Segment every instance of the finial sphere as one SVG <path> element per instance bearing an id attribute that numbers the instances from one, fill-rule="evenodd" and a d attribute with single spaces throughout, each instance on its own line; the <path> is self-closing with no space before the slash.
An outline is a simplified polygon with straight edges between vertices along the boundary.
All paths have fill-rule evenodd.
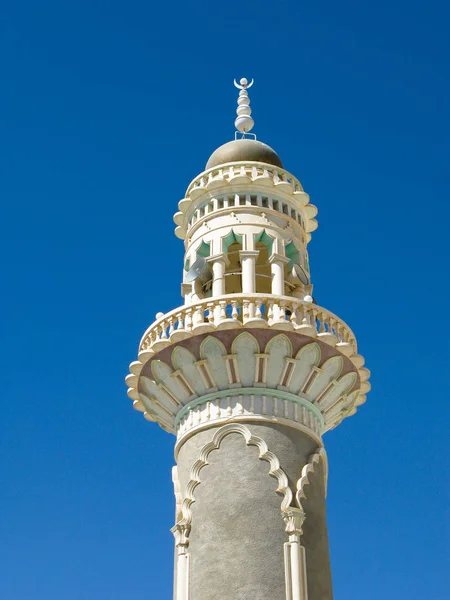
<path id="1" fill-rule="evenodd" d="M 248 81 L 246 78 L 241 78 L 239 83 L 238 84 L 235 78 L 234 80 L 234 84 L 236 88 L 243 90 L 249 89 L 253 84 L 254 82 L 253 78 L 249 84 Z"/>

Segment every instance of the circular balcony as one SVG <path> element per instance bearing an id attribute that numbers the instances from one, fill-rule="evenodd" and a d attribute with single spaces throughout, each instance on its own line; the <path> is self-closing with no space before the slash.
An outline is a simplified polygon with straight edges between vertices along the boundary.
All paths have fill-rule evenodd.
<path id="1" fill-rule="evenodd" d="M 350 358 L 359 369 L 362 365 L 357 349 L 356 339 L 351 329 L 338 317 L 326 309 L 294 297 L 265 294 L 245 294 L 241 293 L 205 299 L 190 305 L 185 305 L 170 312 L 154 322 L 145 332 L 139 346 L 139 360 L 144 363 L 157 352 L 172 344 L 196 335 L 213 332 L 217 330 L 243 328 L 271 328 L 284 331 L 294 331 L 310 337 L 317 338 L 329 345 L 335 347 L 346 356 Z"/>
<path id="2" fill-rule="evenodd" d="M 312 303 L 288 296 L 238 293 L 204 300 L 177 308 L 158 319 L 147 329 L 140 343 L 138 360 L 130 364 L 131 374 L 126 377 L 129 397 L 134 400 L 134 407 L 143 413 L 147 420 L 156 421 L 165 429 L 183 436 L 196 428 L 231 419 L 271 419 L 307 429 L 317 436 L 340 423 L 342 419 L 355 413 L 357 407 L 365 401 L 365 394 L 370 390 L 369 371 L 363 367 L 364 359 L 358 354 L 355 336 L 349 327 L 333 313 Z M 183 342 L 195 337 L 199 339 L 191 345 Z"/>

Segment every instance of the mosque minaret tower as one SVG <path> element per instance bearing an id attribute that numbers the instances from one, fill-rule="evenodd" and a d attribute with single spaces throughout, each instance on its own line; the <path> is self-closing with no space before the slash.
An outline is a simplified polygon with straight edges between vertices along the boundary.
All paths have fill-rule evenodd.
<path id="1" fill-rule="evenodd" d="M 190 183 L 174 217 L 176 236 L 184 241 L 185 251 L 181 289 L 185 304 L 165 314 L 159 313 L 140 341 L 137 361 L 132 362 L 126 379 L 133 404 L 145 417 L 176 437 L 173 473 L 177 513 L 172 531 L 176 542 L 174 600 L 328 600 L 333 599 L 326 518 L 327 458 L 322 435 L 353 414 L 366 399 L 369 376 L 352 330 L 337 316 L 314 302 L 307 246 L 317 225 L 317 211 L 297 178 L 285 170 L 277 153 L 250 133 L 254 125 L 248 92 L 253 82 L 240 79 L 235 139 L 216 149 L 203 171 Z"/>

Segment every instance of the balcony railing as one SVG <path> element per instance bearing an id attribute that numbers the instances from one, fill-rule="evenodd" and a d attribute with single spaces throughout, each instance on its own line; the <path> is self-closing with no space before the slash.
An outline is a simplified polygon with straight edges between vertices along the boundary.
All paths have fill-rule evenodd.
<path id="1" fill-rule="evenodd" d="M 203 190 L 212 184 L 213 185 L 225 180 L 231 182 L 238 179 L 246 178 L 250 181 L 256 181 L 259 179 L 264 179 L 271 180 L 276 187 L 284 188 L 292 194 L 294 192 L 302 192 L 303 188 L 297 178 L 285 170 L 277 167 L 261 164 L 256 166 L 254 162 L 244 162 L 231 163 L 212 168 L 206 171 L 192 181 L 187 190 L 186 197 L 194 190 Z"/>
<path id="2" fill-rule="evenodd" d="M 265 294 L 246 294 L 240 293 L 201 300 L 193 304 L 180 307 L 166 314 L 151 325 L 144 334 L 139 347 L 140 352 L 149 350 L 158 351 L 168 345 L 198 334 L 208 333 L 216 330 L 240 328 L 270 328 L 288 331 L 293 331 L 321 339 L 329 345 L 338 347 L 345 355 L 350 356 L 357 353 L 357 343 L 352 330 L 338 317 L 326 309 L 294 297 Z"/>

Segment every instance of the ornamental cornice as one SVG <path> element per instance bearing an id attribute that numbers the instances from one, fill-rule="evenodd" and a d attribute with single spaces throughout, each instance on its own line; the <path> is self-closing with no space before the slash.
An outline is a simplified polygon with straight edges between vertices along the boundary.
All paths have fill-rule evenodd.
<path id="1" fill-rule="evenodd" d="M 276 253 L 272 253 L 268 260 L 269 264 L 276 263 L 289 263 L 290 260 L 289 257 Z"/>
<path id="2" fill-rule="evenodd" d="M 188 186 L 186 192 L 186 197 L 193 195 L 195 198 L 202 194 L 208 185 L 215 189 L 224 179 L 230 183 L 247 183 L 251 181 L 258 181 L 262 183 L 267 179 L 271 179 L 274 187 L 278 187 L 281 190 L 286 191 L 291 188 L 292 191 L 303 192 L 303 188 L 299 180 L 285 169 L 266 163 L 255 161 L 233 161 L 222 165 L 205 170 L 194 178 Z"/>
<path id="3" fill-rule="evenodd" d="M 181 239 L 185 239 L 188 229 L 187 224 L 193 209 L 204 200 L 212 199 L 216 195 L 229 193 L 243 189 L 264 191 L 276 191 L 277 194 L 294 202 L 301 210 L 304 217 L 306 232 L 313 232 L 317 227 L 317 221 L 314 217 L 317 213 L 317 208 L 309 203 L 309 196 L 304 192 L 299 180 L 286 170 L 263 163 L 242 161 L 222 165 L 208 170 L 202 173 L 191 182 L 187 189 L 185 198 L 178 203 L 179 212 L 174 215 L 174 220 L 176 224 L 175 234 Z"/>
<path id="4" fill-rule="evenodd" d="M 319 431 L 324 425 L 324 419 L 319 409 L 305 398 L 281 390 L 256 387 L 237 387 L 239 388 L 216 391 L 196 399 L 184 406 L 177 414 L 175 420 L 176 428 L 194 408 L 215 401 L 219 403 L 223 398 L 227 399 L 234 395 L 245 397 L 258 396 L 285 401 L 306 409 L 319 426 Z M 288 412 L 283 409 L 282 412 Z"/>
<path id="5" fill-rule="evenodd" d="M 313 341 L 297 332 L 279 333 L 275 331 L 253 329 L 247 331 L 234 328 L 200 335 L 170 344 L 151 354 L 146 350 L 140 354 L 141 361 L 130 364 L 131 373 L 126 379 L 130 387 L 127 394 L 134 400 L 133 406 L 149 421 L 155 421 L 164 429 L 177 435 L 179 442 L 199 430 L 228 422 L 265 421 L 282 423 L 306 432 L 320 444 L 322 433 L 334 427 L 345 417 L 354 414 L 357 406 L 365 402 L 365 393 L 371 388 L 367 382 L 369 370 L 356 366 L 352 356 L 347 356 L 318 337 Z"/>
<path id="6" fill-rule="evenodd" d="M 214 210 L 195 220 L 189 227 L 185 240 L 186 249 L 193 242 L 230 227 L 247 230 L 248 226 L 269 229 L 280 234 L 280 230 L 302 239 L 306 246 L 311 239 L 311 233 L 306 232 L 304 218 L 301 223 L 295 218 L 283 212 L 266 207 L 245 205 Z M 297 206 L 296 212 L 302 212 Z M 283 201 L 289 205 L 293 202 Z M 190 215 L 186 218 L 190 223 Z M 194 208 L 194 214 L 199 213 Z"/>
<path id="7" fill-rule="evenodd" d="M 227 267 L 230 263 L 230 261 L 228 257 L 225 253 L 219 253 L 221 254 L 216 254 L 205 258 L 208 263 L 220 262 L 221 260 Z"/>
<path id="8" fill-rule="evenodd" d="M 245 258 L 258 257 L 258 256 L 260 252 L 259 250 L 240 250 L 239 253 L 240 258 Z"/>
<path id="9" fill-rule="evenodd" d="M 175 429 L 177 433 L 177 442 L 175 448 L 175 457 L 187 439 L 201 430 L 232 422 L 273 423 L 281 424 L 302 431 L 314 440 L 318 445 L 322 445 L 321 434 L 325 426 L 324 418 L 316 406 L 304 398 L 278 390 L 273 390 L 261 388 L 237 388 L 213 393 L 193 401 L 184 407 L 175 418 Z"/>
<path id="10" fill-rule="evenodd" d="M 319 446 L 323 444 L 322 438 L 320 433 L 316 433 L 311 427 L 311 425 L 305 425 L 300 422 L 300 416 L 297 417 L 298 420 L 265 414 L 264 415 L 243 413 L 245 414 L 233 414 L 232 416 L 220 417 L 210 421 L 204 422 L 200 421 L 189 426 L 184 432 L 178 431 L 177 440 L 175 446 L 175 457 L 176 459 L 181 448 L 185 442 L 200 431 L 211 428 L 225 425 L 231 422 L 257 425 L 266 424 L 274 424 L 283 426 L 300 431 L 313 440 Z M 274 398 L 267 395 L 263 400 L 267 403 L 273 402 Z M 245 405 L 245 396 L 244 398 L 244 407 Z"/>

